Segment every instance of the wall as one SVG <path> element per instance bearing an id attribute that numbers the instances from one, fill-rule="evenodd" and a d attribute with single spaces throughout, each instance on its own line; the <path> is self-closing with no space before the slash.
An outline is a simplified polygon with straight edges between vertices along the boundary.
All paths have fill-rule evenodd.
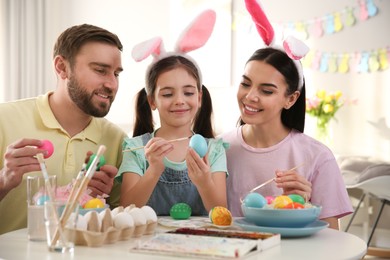
<path id="1" fill-rule="evenodd" d="M 66 28 L 74 24 L 89 23 L 105 28 L 117 34 L 121 40 L 124 47 L 122 58 L 122 63 L 124 70 L 120 76 L 120 87 L 115 101 L 107 118 L 116 123 L 127 131 L 131 130 L 133 110 L 133 98 L 137 91 L 144 86 L 144 73 L 149 62 L 136 63 L 131 59 L 131 50 L 134 45 L 145 40 L 159 35 L 168 39 L 170 31 L 168 15 L 170 11 L 169 0 L 143 0 L 142 2 L 133 0 L 112 0 L 108 1 L 102 0 L 83 0 L 83 1 L 71 0 L 67 1 L 59 0 L 49 2 L 54 10 L 60 10 L 60 13 L 54 13 L 49 20 L 55 22 L 58 29 L 58 34 Z M 53 45 L 57 35 L 53 35 Z"/>
<path id="2" fill-rule="evenodd" d="M 252 23 L 244 7 L 242 0 L 232 0 L 234 20 L 230 22 L 226 17 L 229 7 L 229 0 L 198 1 L 192 0 L 146 0 L 142 1 L 130 0 L 79 0 L 39 0 L 46 3 L 46 54 L 47 60 L 44 66 L 46 70 L 51 72 L 45 79 L 45 87 L 52 90 L 55 86 L 55 76 L 53 72 L 51 57 L 52 47 L 58 34 L 71 25 L 82 23 L 92 23 L 106 28 L 118 34 L 124 43 L 123 62 L 125 70 L 120 77 L 120 88 L 112 109 L 107 117 L 130 132 L 133 119 L 133 97 L 144 84 L 144 72 L 151 59 L 136 64 L 131 57 L 131 48 L 139 42 L 158 35 L 162 36 L 169 47 L 173 45 L 182 27 L 186 25 L 201 8 L 211 7 L 224 12 L 216 14 L 218 26 L 213 35 L 218 35 L 220 29 L 224 31 L 236 28 L 238 22 L 248 22 L 241 30 L 251 30 Z M 390 161 L 390 134 L 386 133 L 385 139 L 368 121 L 378 121 L 380 117 L 385 119 L 385 126 L 389 126 L 390 114 L 390 104 L 387 100 L 390 90 L 390 68 L 383 72 L 342 74 L 334 73 L 323 73 L 315 70 L 305 69 L 308 95 L 313 94 L 316 89 L 339 90 L 343 91 L 345 97 L 358 98 L 358 105 L 343 107 L 337 115 L 338 122 L 332 122 L 333 142 L 330 146 L 337 155 L 355 154 L 379 157 Z M 211 41 L 204 47 L 194 53 L 194 57 L 202 56 L 207 58 L 199 62 L 204 69 L 203 74 L 214 101 L 214 123 L 218 133 L 234 127 L 239 115 L 235 94 L 245 61 L 256 48 L 261 47 L 261 40 L 255 35 L 249 35 L 249 39 L 243 39 L 250 44 L 244 47 L 237 44 L 237 32 L 232 30 L 232 41 L 225 37 L 218 43 Z M 379 9 L 379 13 L 365 22 L 358 21 L 355 26 L 344 28 L 342 32 L 324 36 L 320 38 L 310 38 L 306 41 L 311 48 L 332 52 L 343 52 L 369 50 L 390 45 L 390 34 L 385 30 L 390 21 L 390 1 L 374 0 Z M 313 1 L 307 0 L 261 0 L 271 23 L 309 19 L 343 9 L 346 6 L 355 6 L 358 2 L 354 0 Z M 313 135 L 313 120 L 308 116 L 306 128 L 308 134 Z M 6 86 L 0 81 L 0 94 L 13 86 Z M 220 48 L 225 51 L 217 55 L 215 50 Z M 231 43 L 233 49 L 227 48 Z M 1 0 L 2 4 L 7 0 Z M 7 64 L 1 64 L 2 68 Z M 178 8 L 181 4 L 183 9 Z"/>
<path id="3" fill-rule="evenodd" d="M 4 62 L 1 62 L 0 60 L 0 101 L 1 103 L 4 99 L 4 94 L 5 88 L 1 86 L 5 86 L 4 81 L 5 76 L 4 73 L 4 66 L 5 66 Z M 0 37 L 0 57 L 4 57 L 5 53 L 5 45 L 4 38 L 2 37 Z M 4 35 L 5 31 L 5 24 L 4 17 L 1 14 L 0 16 L 0 35 Z M 0 1 L 0 15 L 1 13 L 2 14 L 5 8 L 4 2 L 2 1 Z"/>

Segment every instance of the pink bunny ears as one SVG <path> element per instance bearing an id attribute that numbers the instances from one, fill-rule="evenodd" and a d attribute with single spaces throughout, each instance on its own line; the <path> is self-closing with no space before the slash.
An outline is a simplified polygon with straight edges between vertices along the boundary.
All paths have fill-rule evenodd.
<path id="1" fill-rule="evenodd" d="M 169 53 L 165 51 L 161 37 L 156 37 L 140 43 L 133 48 L 132 52 L 132 56 L 134 60 L 138 62 L 143 60 L 151 55 L 154 57 L 153 63 L 161 59 L 170 55 L 182 55 L 199 48 L 203 46 L 208 40 L 213 30 L 215 24 L 216 18 L 216 13 L 212 10 L 206 10 L 199 15 L 184 31 L 181 36 L 178 40 L 174 52 Z"/>
<path id="2" fill-rule="evenodd" d="M 256 26 L 256 28 L 263 40 L 266 45 L 277 48 L 274 44 L 274 30 L 263 10 L 259 3 L 255 0 L 245 0 L 246 7 L 252 18 Z M 283 50 L 294 62 L 298 71 L 299 77 L 299 84 L 298 89 L 300 90 L 303 85 L 303 71 L 301 63 L 298 61 L 302 58 L 307 54 L 309 50 L 308 46 L 298 39 L 292 36 L 288 36 L 283 42 Z"/>

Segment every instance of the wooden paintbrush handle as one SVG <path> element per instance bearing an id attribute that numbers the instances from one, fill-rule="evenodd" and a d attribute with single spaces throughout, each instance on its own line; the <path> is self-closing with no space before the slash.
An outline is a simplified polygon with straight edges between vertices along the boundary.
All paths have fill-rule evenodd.
<path id="1" fill-rule="evenodd" d="M 170 140 L 166 141 L 169 143 L 173 142 L 186 140 L 190 138 L 191 138 L 191 136 L 189 137 L 184 137 Z M 142 149 L 146 146 L 139 146 L 137 147 L 136 147 L 128 149 L 123 150 L 122 152 L 128 152 L 137 150 Z"/>

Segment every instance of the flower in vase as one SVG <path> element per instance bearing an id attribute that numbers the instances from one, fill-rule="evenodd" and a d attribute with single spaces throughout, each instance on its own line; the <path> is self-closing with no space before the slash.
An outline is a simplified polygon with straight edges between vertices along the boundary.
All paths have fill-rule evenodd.
<path id="1" fill-rule="evenodd" d="M 344 104 L 344 100 L 341 99 L 342 93 L 341 91 L 337 91 L 329 93 L 324 90 L 320 90 L 316 92 L 315 96 L 310 98 L 306 98 L 306 112 L 310 115 L 316 118 L 317 124 L 317 130 L 319 131 L 319 135 L 325 135 L 321 138 L 326 137 L 328 129 L 328 125 L 331 119 L 337 120 L 335 116 L 337 112 Z"/>

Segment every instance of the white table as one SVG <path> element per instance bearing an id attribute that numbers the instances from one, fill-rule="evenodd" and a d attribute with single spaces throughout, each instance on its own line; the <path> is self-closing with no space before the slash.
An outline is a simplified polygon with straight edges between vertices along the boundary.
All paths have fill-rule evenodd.
<path id="1" fill-rule="evenodd" d="M 259 259 L 263 260 L 270 259 L 345 259 L 361 259 L 365 254 L 367 249 L 365 241 L 354 235 L 340 231 L 326 228 L 309 237 L 295 238 L 282 238 L 280 245 L 270 248 L 251 256 L 245 259 Z M 177 258 L 171 256 L 140 254 L 130 253 L 129 248 L 140 240 L 132 238 L 126 241 L 119 241 L 113 244 L 104 245 L 101 247 L 76 246 L 75 251 L 73 256 L 69 253 L 62 254 L 57 252 L 49 252 L 45 242 L 37 242 L 27 241 L 27 229 L 22 229 L 0 235 L 0 259 L 7 259 L 11 260 L 18 259 L 90 259 L 94 260 L 105 259 L 149 259 L 153 260 L 164 259 L 184 259 L 183 257 Z M 158 233 L 167 230 L 159 226 Z M 144 236 L 138 239 L 146 239 L 151 236 Z"/>

